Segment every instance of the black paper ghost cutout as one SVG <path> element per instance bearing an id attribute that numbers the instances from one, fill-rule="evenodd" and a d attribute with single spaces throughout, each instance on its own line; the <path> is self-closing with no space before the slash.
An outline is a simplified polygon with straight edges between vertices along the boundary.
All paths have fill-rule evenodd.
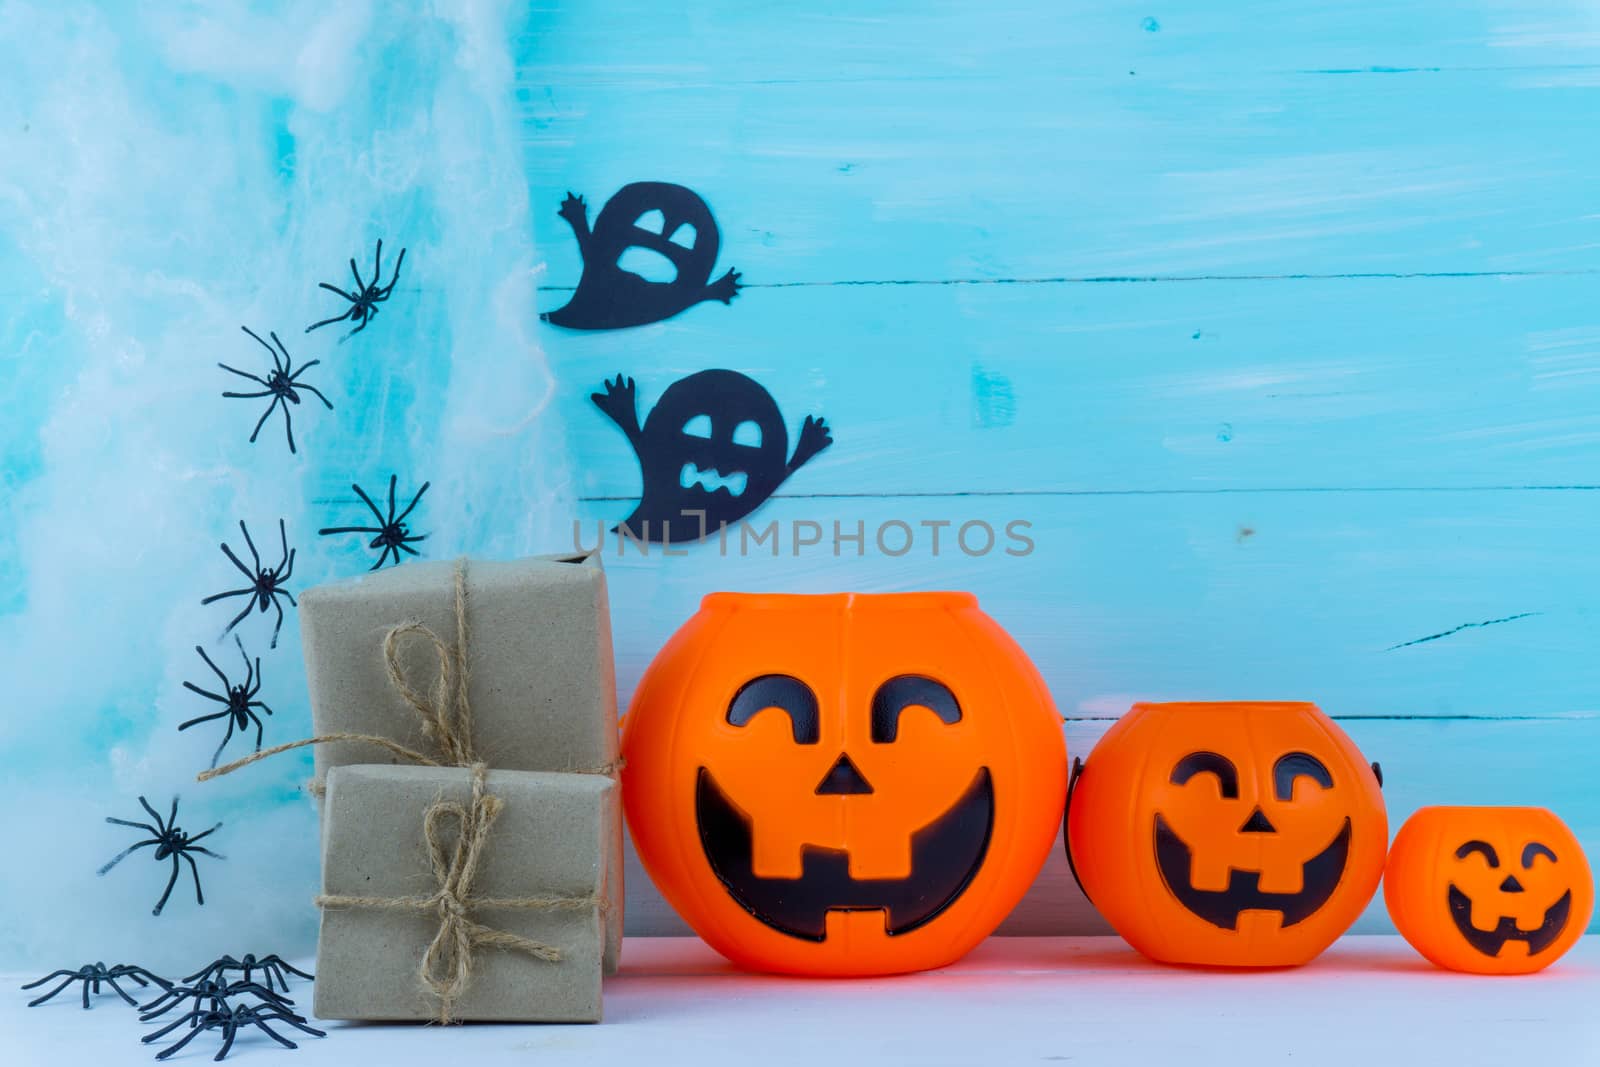
<path id="1" fill-rule="evenodd" d="M 618 526 L 640 540 L 667 544 L 693 542 L 754 512 L 794 471 L 833 442 L 824 419 L 806 416 L 792 456 L 787 457 L 788 435 L 778 406 L 766 389 L 744 374 L 722 368 L 699 372 L 671 384 L 639 427 L 635 382 L 622 376 L 605 382 L 605 392 L 592 394 L 592 401 L 623 430 L 639 459 L 642 479 L 641 500 L 633 513 Z"/>
<path id="2" fill-rule="evenodd" d="M 590 230 L 584 198 L 569 193 L 557 213 L 571 225 L 584 261 L 579 283 L 567 305 L 540 316 L 547 322 L 572 329 L 599 330 L 631 327 L 665 320 L 706 299 L 729 304 L 739 291 L 739 273 L 732 269 L 714 282 L 709 281 L 721 245 L 718 228 L 705 201 L 687 187 L 661 182 L 628 183 L 605 203 Z M 633 248 L 645 249 L 667 259 L 676 271 L 671 281 L 650 281 L 620 265 L 624 253 Z M 659 232 L 642 224 L 648 216 L 663 220 Z"/>

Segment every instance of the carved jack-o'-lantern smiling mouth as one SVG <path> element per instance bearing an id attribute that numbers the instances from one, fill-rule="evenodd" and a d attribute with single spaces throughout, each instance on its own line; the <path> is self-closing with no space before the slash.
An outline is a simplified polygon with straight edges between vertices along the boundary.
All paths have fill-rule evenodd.
<path id="1" fill-rule="evenodd" d="M 951 906 L 978 874 L 986 858 L 995 820 L 995 788 L 989 767 L 980 765 L 960 796 L 938 816 L 910 833 L 911 871 L 902 878 L 852 878 L 847 850 L 807 844 L 801 848 L 801 872 L 798 878 L 767 877 L 755 872 L 753 821 L 721 787 L 708 767 L 699 767 L 695 794 L 697 827 L 707 861 L 729 895 L 762 924 L 790 936 L 814 942 L 827 940 L 826 915 L 833 911 L 882 911 L 887 936 L 902 935 L 925 925 Z M 773 707 L 788 714 L 793 740 L 802 746 L 820 743 L 817 698 L 806 684 L 788 675 L 764 675 L 745 684 L 729 705 L 726 722 L 741 728 L 757 713 Z M 919 675 L 898 675 L 883 684 L 872 701 L 872 741 L 890 745 L 897 739 L 900 715 L 910 707 L 926 708 L 948 725 L 960 721 L 963 713 L 952 692 L 941 683 Z M 871 795 L 876 790 L 848 755 L 842 752 L 813 791 L 819 796 Z"/>
<path id="2" fill-rule="evenodd" d="M 1352 831 L 1351 821 L 1346 818 L 1340 831 L 1329 846 L 1302 865 L 1303 887 L 1299 892 L 1270 892 L 1259 889 L 1260 871 L 1230 869 L 1228 888 L 1221 890 L 1204 890 L 1193 887 L 1191 880 L 1192 851 L 1158 814 L 1155 825 L 1155 852 L 1160 873 L 1169 890 L 1187 910 L 1216 927 L 1235 930 L 1240 913 L 1252 910 L 1280 912 L 1282 927 L 1293 926 L 1314 914 L 1327 902 L 1343 876 L 1348 857 Z"/>
<path id="3" fill-rule="evenodd" d="M 1522 930 L 1513 916 L 1500 916 L 1494 928 L 1489 930 L 1479 929 L 1472 921 L 1473 900 L 1452 882 L 1448 887 L 1447 896 L 1451 916 L 1458 931 L 1473 948 L 1486 956 L 1497 957 L 1508 941 L 1525 943 L 1529 956 L 1537 955 L 1552 945 L 1565 929 L 1571 912 L 1572 894 L 1570 889 L 1545 911 L 1539 926 L 1532 930 Z M 1492 845 L 1480 840 L 1465 842 L 1455 853 L 1458 860 L 1473 854 L 1482 855 L 1491 868 L 1500 866 L 1498 857 Z M 1547 846 L 1534 841 L 1525 847 L 1522 859 L 1524 868 L 1531 868 L 1534 860 L 1542 855 L 1554 862 L 1556 854 Z M 1521 893 L 1525 891 L 1521 882 L 1511 873 L 1499 884 L 1501 893 Z"/>
<path id="4" fill-rule="evenodd" d="M 700 769 L 696 797 L 696 815 L 707 860 L 729 894 L 763 924 L 791 936 L 817 942 L 826 941 L 826 914 L 830 911 L 886 911 L 885 932 L 890 936 L 907 933 L 934 919 L 957 899 L 980 870 L 986 856 L 994 819 L 994 794 L 990 771 L 982 766 L 963 795 L 939 817 L 911 835 L 911 873 L 905 878 L 855 879 L 848 873 L 848 851 L 807 844 L 802 851 L 802 875 L 793 879 L 761 877 L 753 870 L 753 834 L 751 820 L 736 808 L 705 767 Z"/>
<path id="5" fill-rule="evenodd" d="M 1350 853 L 1353 825 L 1347 816 L 1331 842 L 1301 865 L 1302 888 L 1295 892 L 1276 892 L 1260 889 L 1261 871 L 1230 868 L 1227 887 L 1219 890 L 1197 889 L 1192 882 L 1193 851 L 1159 812 L 1154 817 L 1154 849 L 1158 870 L 1169 892 L 1192 914 L 1221 929 L 1236 930 L 1240 914 L 1249 911 L 1279 912 L 1284 929 L 1308 919 L 1327 903 L 1343 878 Z M 1296 780 L 1304 779 L 1323 789 L 1332 789 L 1333 779 L 1323 762 L 1305 752 L 1291 752 L 1280 757 L 1273 766 L 1273 792 L 1280 803 L 1293 801 Z M 1182 786 L 1201 773 L 1215 776 L 1222 800 L 1239 799 L 1238 773 L 1231 761 L 1215 752 L 1193 752 L 1181 759 L 1172 771 L 1171 783 Z M 1239 829 L 1240 834 L 1277 834 L 1277 829 L 1260 806 L 1256 806 Z"/>

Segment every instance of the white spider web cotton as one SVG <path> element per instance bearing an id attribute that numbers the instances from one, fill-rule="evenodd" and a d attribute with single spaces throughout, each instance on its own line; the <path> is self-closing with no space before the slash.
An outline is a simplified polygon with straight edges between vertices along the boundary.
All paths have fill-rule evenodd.
<path id="1" fill-rule="evenodd" d="M 307 953 L 315 940 L 316 815 L 299 791 L 310 759 L 284 756 L 204 786 L 194 784 L 226 727 L 222 719 L 177 734 L 177 723 L 221 708 L 180 687 L 220 685 L 193 650 L 200 643 L 232 679 L 243 672 L 236 646 L 217 637 L 244 597 L 201 607 L 200 597 L 247 583 L 216 548 L 224 540 L 249 561 L 237 523 L 244 519 L 266 564 L 277 563 L 280 516 L 298 553 L 289 590 L 364 571 L 377 556 L 358 536 L 318 538 L 319 526 L 368 524 L 352 481 L 380 501 L 394 472 L 405 504 L 425 479 L 433 484 L 411 521 L 425 557 L 504 556 L 565 549 L 568 475 L 549 404 L 553 386 L 535 338 L 535 261 L 509 50 L 511 7 L 485 4 L 446 14 L 303 2 L 266 19 L 242 6 L 65 14 L 44 3 L 0 8 L 0 159 L 0 294 L 0 343 L 7 426 L 1 431 L 0 666 L 8 697 L 0 725 L 0 763 L 9 799 L 0 809 L 0 968 L 52 968 L 100 958 L 175 970 L 225 952 Z M 207 903 L 197 908 L 187 865 L 161 918 L 149 914 L 171 870 L 141 849 L 100 879 L 94 871 L 138 836 L 104 816 L 143 821 L 140 793 L 165 815 L 174 792 L 183 796 L 177 822 L 192 833 L 226 820 L 208 841 L 227 861 L 198 856 Z M 296 614 L 290 607 L 277 650 L 268 649 L 273 616 L 251 612 L 238 630 L 251 657 L 262 657 L 267 745 L 310 732 Z M 268 356 L 238 328 L 277 332 L 304 376 L 336 405 L 331 413 L 308 395 L 292 411 L 299 456 L 289 456 L 278 412 L 246 443 L 267 400 L 222 400 L 221 391 L 250 386 L 215 366 L 217 361 L 261 374 Z M 315 283 L 350 286 L 348 258 L 369 273 L 376 239 L 383 238 L 385 283 L 402 246 L 409 249 L 396 291 L 363 333 L 338 344 L 350 322 L 302 332 L 345 303 Z M 249 751 L 254 730 L 230 740 L 225 759 Z"/>

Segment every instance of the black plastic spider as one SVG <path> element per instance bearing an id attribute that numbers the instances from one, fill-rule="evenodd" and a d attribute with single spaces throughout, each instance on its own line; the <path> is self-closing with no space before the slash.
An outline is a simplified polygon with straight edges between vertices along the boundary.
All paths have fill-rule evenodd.
<path id="1" fill-rule="evenodd" d="M 230 983 L 208 979 L 188 985 L 174 985 L 149 1003 L 140 1006 L 140 1021 L 149 1022 L 165 1014 L 186 1000 L 191 1000 L 190 1013 L 201 1011 L 201 1002 L 206 1001 L 211 1009 L 223 1009 L 229 1007 L 229 998 L 247 995 L 257 997 L 262 1003 L 287 1010 L 293 1007 L 292 999 L 256 982 L 241 979 Z"/>
<path id="2" fill-rule="evenodd" d="M 108 823 L 144 829 L 156 836 L 137 842 L 126 849 L 100 868 L 97 873 L 102 876 L 137 849 L 152 845 L 157 846 L 153 858 L 158 861 L 170 858 L 172 862 L 172 874 L 163 893 L 152 911 L 153 915 L 160 916 L 180 873 L 179 858 L 187 861 L 192 869 L 198 905 L 203 906 L 204 902 L 197 866 L 191 854 L 196 852 L 219 859 L 226 858 L 195 843 L 221 828 L 221 822 L 198 834 L 191 836 L 177 826 L 175 821 L 179 798 L 174 797 L 170 816 L 164 821 L 148 803 L 145 797 L 139 796 L 139 802 L 155 821 L 155 825 L 106 817 Z"/>
<path id="3" fill-rule="evenodd" d="M 250 598 L 243 610 L 234 617 L 223 631 L 224 636 L 249 614 L 253 603 L 264 615 L 270 606 L 276 608 L 277 618 L 269 648 L 275 648 L 284 618 L 282 606 L 276 599 L 280 595 L 286 598 L 292 606 L 298 606 L 294 596 L 281 586 L 292 574 L 295 552 L 287 546 L 284 519 L 279 520 L 282 555 L 278 566 L 271 569 L 264 568 L 244 522 L 240 521 L 239 525 L 253 559 L 253 567 L 246 567 L 225 542 L 220 545 L 222 551 L 230 560 L 253 584 L 249 587 L 226 591 L 204 598 L 201 603 L 207 605 L 218 600 L 243 595 Z"/>
<path id="4" fill-rule="evenodd" d="M 363 281 L 354 259 L 350 259 L 350 267 L 356 283 L 355 292 L 348 292 L 328 283 L 318 283 L 320 287 L 335 293 L 349 301 L 352 306 L 340 314 L 313 324 L 305 329 L 308 333 L 322 326 L 347 320 L 358 323 L 341 341 L 363 330 L 371 318 L 375 317 L 379 310 L 378 305 L 388 299 L 397 281 L 406 252 L 403 248 L 394 266 L 394 273 L 388 286 L 380 286 L 382 242 L 381 238 L 377 243 L 373 276 L 370 283 Z"/>
<path id="5" fill-rule="evenodd" d="M 374 571 L 382 567 L 392 554 L 395 564 L 399 565 L 401 550 L 414 556 L 421 555 L 409 545 L 425 539 L 428 535 L 412 535 L 404 521 L 415 508 L 431 483 L 425 482 L 404 511 L 396 516 L 396 497 L 397 475 L 391 475 L 388 494 L 388 507 L 387 518 L 358 484 L 351 487 L 358 494 L 372 512 L 380 525 L 376 527 L 352 526 L 319 529 L 319 535 L 330 535 L 346 533 L 372 533 L 378 535 L 369 542 L 368 548 L 382 548 L 378 561 L 369 569 Z"/>
<path id="6" fill-rule="evenodd" d="M 236 959 L 230 955 L 223 956 L 198 972 L 185 978 L 185 982 L 203 981 L 221 977 L 229 970 L 242 972 L 244 982 L 249 982 L 253 971 L 260 971 L 266 979 L 267 988 L 271 990 L 275 978 L 286 994 L 289 987 L 284 971 L 308 980 L 314 980 L 314 976 L 296 968 L 274 953 L 258 958 L 251 954 L 245 954 L 242 959 Z"/>
<path id="7" fill-rule="evenodd" d="M 312 360 L 297 370 L 292 370 L 292 360 L 274 331 L 268 333 L 277 347 L 276 351 L 247 327 L 241 326 L 242 330 L 267 349 L 272 358 L 274 367 L 264 378 L 218 362 L 220 368 L 258 383 L 266 387 L 263 391 L 245 392 L 222 392 L 224 398 L 259 398 L 269 396 L 273 399 L 257 423 L 249 439 L 250 443 L 255 442 L 260 430 L 275 409 L 282 405 L 288 444 L 292 454 L 296 453 L 289 403 L 297 405 L 301 402 L 299 392 L 303 390 L 316 396 L 330 410 L 334 410 L 331 402 L 316 388 L 298 380 L 301 374 L 319 364 L 320 360 Z"/>
<path id="8" fill-rule="evenodd" d="M 194 725 L 224 717 L 228 718 L 227 730 L 212 759 L 211 766 L 215 767 L 222 752 L 236 728 L 242 732 L 253 722 L 257 730 L 256 751 L 262 747 L 263 724 L 253 709 L 259 708 L 270 716 L 273 712 L 265 703 L 254 699 L 261 689 L 261 669 L 259 656 L 252 665 L 242 646 L 242 642 L 234 635 L 247 671 L 243 682 L 237 685 L 231 684 L 223 671 L 210 659 L 201 646 L 195 646 L 196 651 L 221 681 L 225 695 L 208 691 L 188 681 L 182 683 L 185 688 L 208 699 L 225 705 L 224 710 L 190 719 L 177 727 L 180 732 Z"/>
<path id="9" fill-rule="evenodd" d="M 223 1031 L 223 1042 L 213 1060 L 220 1061 L 226 1057 L 241 1029 L 250 1025 L 256 1026 L 281 1045 L 294 1050 L 298 1046 L 266 1025 L 268 1021 L 286 1023 L 299 1031 L 319 1037 L 326 1036 L 324 1032 L 306 1025 L 307 1019 L 271 1002 L 255 1005 L 245 1004 L 215 1007 L 203 1011 L 197 1009 L 140 1039 L 145 1043 L 155 1042 L 187 1023 L 191 1031 L 175 1043 L 157 1054 L 156 1059 L 164 1060 L 180 1050 L 201 1033 L 214 1030 Z"/>
<path id="10" fill-rule="evenodd" d="M 101 992 L 101 984 L 105 983 L 123 1000 L 131 1006 L 137 1006 L 137 1002 L 116 983 L 118 979 L 130 979 L 143 988 L 153 983 L 166 990 L 172 988 L 172 983 L 137 965 L 120 964 L 109 968 L 102 962 L 92 964 L 85 964 L 76 971 L 62 969 L 20 988 L 24 990 L 35 988 L 59 977 L 65 976 L 64 980 L 50 991 L 29 1002 L 28 1007 L 37 1006 L 51 999 L 75 981 L 82 982 L 82 1005 L 85 1010 L 91 1008 L 90 997 L 91 991 L 98 996 Z"/>

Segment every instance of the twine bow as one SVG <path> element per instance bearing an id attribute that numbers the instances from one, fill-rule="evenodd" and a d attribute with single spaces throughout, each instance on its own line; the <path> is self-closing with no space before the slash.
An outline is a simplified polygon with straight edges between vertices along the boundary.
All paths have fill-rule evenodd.
<path id="1" fill-rule="evenodd" d="M 318 908 L 369 908 L 412 911 L 436 916 L 440 924 L 417 969 L 421 984 L 438 1000 L 437 1022 L 455 1022 L 454 1008 L 471 981 L 476 949 L 480 946 L 521 952 L 544 961 L 559 962 L 563 957 L 560 948 L 483 924 L 472 916 L 483 909 L 605 911 L 608 903 L 595 895 L 499 898 L 476 895 L 473 889 L 493 825 L 504 808 L 504 800 L 487 792 L 487 767 L 474 753 L 469 686 L 465 561 L 457 560 L 454 573 L 456 640 L 452 646 L 419 621 L 404 622 L 387 631 L 382 648 L 389 683 L 419 717 L 424 735 L 444 757 L 438 760 L 378 734 L 330 733 L 274 746 L 198 775 L 202 782 L 286 751 L 334 741 L 358 741 L 377 745 L 397 756 L 423 766 L 469 768 L 473 779 L 470 804 L 437 798 L 425 811 L 422 826 L 437 890 L 426 896 L 372 897 L 326 894 L 315 897 Z M 420 692 L 407 679 L 400 659 L 401 642 L 414 635 L 432 644 L 440 667 L 430 692 Z M 618 764 L 573 772 L 615 775 Z"/>

